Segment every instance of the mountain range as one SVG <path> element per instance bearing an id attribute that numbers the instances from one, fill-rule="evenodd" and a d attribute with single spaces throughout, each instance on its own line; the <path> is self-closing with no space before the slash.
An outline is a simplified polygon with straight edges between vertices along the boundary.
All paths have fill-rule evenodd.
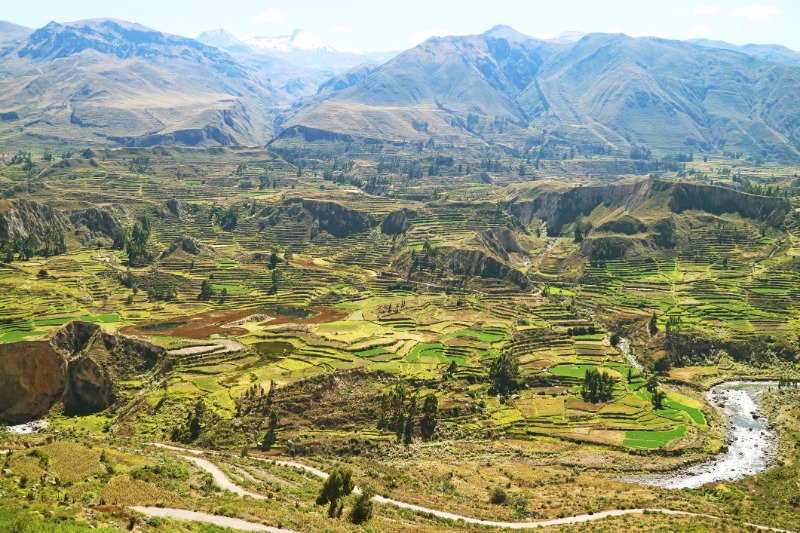
<path id="1" fill-rule="evenodd" d="M 633 38 L 619 34 L 572 34 L 549 40 L 533 38 L 499 25 L 480 35 L 434 38 L 401 53 L 363 53 L 339 50 L 301 30 L 281 37 L 239 39 L 222 30 L 205 31 L 197 40 L 172 35 L 122 21 L 100 19 L 61 24 L 53 22 L 36 31 L 9 23 L 0 23 L 0 137 L 12 144 L 72 143 L 143 146 L 157 144 L 263 144 L 290 145 L 322 139 L 360 139 L 375 143 L 415 143 L 432 140 L 455 147 L 478 147 L 493 143 L 519 149 L 538 143 L 546 150 L 626 150 L 637 144 L 659 152 L 739 150 L 749 154 L 785 158 L 800 158 L 800 104 L 795 96 L 800 79 L 800 54 L 776 45 L 735 45 L 714 41 L 675 41 L 656 38 Z"/>

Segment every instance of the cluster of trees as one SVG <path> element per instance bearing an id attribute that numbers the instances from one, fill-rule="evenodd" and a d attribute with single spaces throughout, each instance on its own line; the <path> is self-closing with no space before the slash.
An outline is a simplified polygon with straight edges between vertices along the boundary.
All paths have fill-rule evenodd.
<path id="1" fill-rule="evenodd" d="M 490 391 L 494 394 L 499 394 L 504 397 L 519 389 L 520 385 L 520 380 L 519 359 L 512 351 L 508 350 L 502 352 L 499 356 L 492 361 L 489 371 L 489 378 L 491 383 L 491 387 Z"/>
<path id="2" fill-rule="evenodd" d="M 658 410 L 663 409 L 663 404 L 667 394 L 659 388 L 659 383 L 657 377 L 654 375 L 650 375 L 646 380 L 646 389 L 650 395 L 650 399 L 654 409 Z"/>
<path id="3" fill-rule="evenodd" d="M 594 369 L 587 369 L 581 389 L 581 394 L 585 402 L 589 401 L 593 403 L 609 401 L 613 396 L 613 389 L 615 382 L 614 378 L 607 373 Z"/>
<path id="4" fill-rule="evenodd" d="M 147 290 L 148 299 L 152 301 L 158 300 L 171 301 L 178 298 L 178 291 L 174 283 L 169 282 L 165 283 L 160 283 L 154 284 L 148 287 Z"/>
<path id="5" fill-rule="evenodd" d="M 135 156 L 130 162 L 128 168 L 129 172 L 141 174 L 148 172 L 151 168 L 151 162 L 149 156 Z"/>
<path id="6" fill-rule="evenodd" d="M 412 395 L 408 386 L 404 381 L 400 381 L 381 397 L 381 414 L 378 424 L 378 428 L 393 431 L 397 437 L 398 441 L 402 441 L 405 445 L 409 445 L 413 442 L 416 426 L 419 425 L 420 435 L 426 441 L 432 438 L 438 424 L 438 399 L 434 394 L 430 394 L 425 397 L 421 410 L 418 409 L 416 394 Z"/>
<path id="7" fill-rule="evenodd" d="M 232 204 L 226 209 L 216 205 L 211 208 L 209 215 L 209 219 L 216 223 L 225 231 L 231 232 L 235 230 L 238 225 L 239 219 L 239 210 L 238 206 Z"/>
<path id="8" fill-rule="evenodd" d="M 113 244 L 112 245 L 114 249 L 125 249 L 127 253 L 129 265 L 140 266 L 146 264 L 153 258 L 147 249 L 147 245 L 152 231 L 152 221 L 150 217 L 146 215 L 142 215 L 134 225 L 129 235 L 121 228 L 115 229 L 112 235 Z"/>
<path id="9" fill-rule="evenodd" d="M 35 234 L 31 234 L 24 238 L 16 235 L 13 239 L 0 241 L 0 257 L 6 263 L 10 263 L 17 259 L 21 261 L 26 261 L 36 255 L 42 255 L 47 257 L 64 253 L 67 251 L 63 231 L 57 227 L 49 227 L 45 231 L 41 241 Z"/>
<path id="10" fill-rule="evenodd" d="M 585 222 L 579 217 L 574 224 L 574 242 L 578 243 L 582 242 L 585 236 L 590 232 L 592 228 L 592 224 L 589 222 Z"/>
<path id="11" fill-rule="evenodd" d="M 178 425 L 173 429 L 171 436 L 171 441 L 187 444 L 191 443 L 197 440 L 206 425 L 207 412 L 207 408 L 202 398 L 196 404 L 194 409 L 188 414 L 186 422 Z"/>
<path id="12" fill-rule="evenodd" d="M 409 277 L 417 270 L 423 272 L 428 269 L 432 274 L 436 270 L 437 266 L 438 253 L 431 243 L 429 239 L 426 239 L 419 254 L 414 250 L 411 255 L 411 265 L 409 271 Z"/>
<path id="13" fill-rule="evenodd" d="M 335 467 L 324 483 L 316 500 L 317 505 L 328 505 L 328 517 L 333 518 L 341 518 L 344 507 L 344 499 L 352 493 L 355 488 L 351 469 L 344 467 Z M 372 499 L 375 493 L 369 488 L 365 486 L 357 497 L 350 511 L 348 518 L 354 524 L 362 524 L 370 520 L 373 514 L 373 506 Z"/>
<path id="14" fill-rule="evenodd" d="M 582 326 L 568 327 L 567 332 L 568 336 L 594 335 L 596 332 L 596 328 L 593 324 L 589 326 Z"/>
<path id="15" fill-rule="evenodd" d="M 601 239 L 593 243 L 589 258 L 591 267 L 605 267 L 607 259 L 610 259 L 611 254 L 607 243 L 605 240 Z"/>
<path id="16" fill-rule="evenodd" d="M 630 159 L 635 160 L 650 160 L 652 153 L 651 149 L 634 145 L 630 150 Z"/>

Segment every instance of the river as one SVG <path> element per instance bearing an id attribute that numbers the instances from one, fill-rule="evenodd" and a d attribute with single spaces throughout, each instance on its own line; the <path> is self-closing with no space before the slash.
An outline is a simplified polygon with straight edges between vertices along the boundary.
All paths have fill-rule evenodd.
<path id="1" fill-rule="evenodd" d="M 761 412 L 757 397 L 770 387 L 777 388 L 777 382 L 763 382 L 729 381 L 711 388 L 707 394 L 707 398 L 710 404 L 720 407 L 726 416 L 728 425 L 728 448 L 710 459 L 678 470 L 672 473 L 636 478 L 634 481 L 670 489 L 689 488 L 697 488 L 707 483 L 719 481 L 730 481 L 753 475 L 768 469 L 776 453 L 778 438 L 776 432 L 769 427 L 769 422 Z"/>

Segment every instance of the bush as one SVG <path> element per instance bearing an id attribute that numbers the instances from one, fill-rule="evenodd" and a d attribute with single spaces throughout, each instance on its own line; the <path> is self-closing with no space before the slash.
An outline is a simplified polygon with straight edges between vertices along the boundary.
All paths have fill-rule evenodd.
<path id="1" fill-rule="evenodd" d="M 490 497 L 490 503 L 497 505 L 505 505 L 508 501 L 508 495 L 505 490 L 499 487 L 495 487 L 491 492 Z"/>
<path id="2" fill-rule="evenodd" d="M 373 510 L 373 504 L 372 499 L 373 495 L 372 491 L 368 489 L 364 489 L 364 491 L 357 497 L 349 514 L 349 519 L 352 524 L 362 524 L 368 521 L 372 518 Z"/>

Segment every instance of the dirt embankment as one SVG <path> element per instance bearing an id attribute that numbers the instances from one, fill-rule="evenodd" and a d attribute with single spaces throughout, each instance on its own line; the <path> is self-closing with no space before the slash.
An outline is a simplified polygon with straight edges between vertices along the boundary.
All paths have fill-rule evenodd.
<path id="1" fill-rule="evenodd" d="M 96 412 L 112 406 L 118 400 L 117 381 L 128 375 L 153 368 L 163 353 L 163 349 L 146 342 L 108 333 L 96 324 L 74 321 L 62 327 L 47 340 L 0 344 L 0 421 L 15 424 L 24 423 L 42 417 L 58 402 L 62 402 L 66 411 L 74 413 Z"/>

